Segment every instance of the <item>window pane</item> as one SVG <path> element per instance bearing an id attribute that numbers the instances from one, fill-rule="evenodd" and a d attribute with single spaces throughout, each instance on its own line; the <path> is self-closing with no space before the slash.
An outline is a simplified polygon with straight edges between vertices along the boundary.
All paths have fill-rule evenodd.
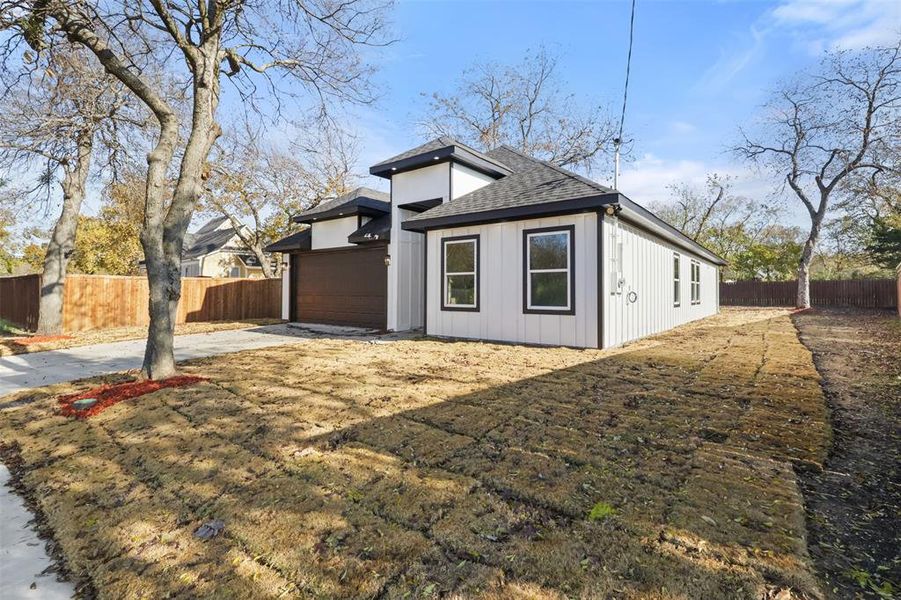
<path id="1" fill-rule="evenodd" d="M 445 271 L 449 273 L 458 272 L 475 272 L 475 241 L 445 243 L 446 256 Z"/>
<path id="2" fill-rule="evenodd" d="M 529 236 L 530 265 L 530 269 L 562 269 L 567 268 L 567 243 L 568 235 L 562 232 L 558 233 Z"/>
<path id="3" fill-rule="evenodd" d="M 535 307 L 561 307 L 566 308 L 568 304 L 568 278 L 566 272 L 553 272 L 551 273 L 531 273 L 531 305 Z"/>
<path id="4" fill-rule="evenodd" d="M 675 279 L 679 279 L 680 275 L 680 262 L 679 257 L 678 255 L 674 255 L 673 261 L 674 271 L 674 277 Z"/>
<path id="5" fill-rule="evenodd" d="M 678 304 L 680 301 L 680 288 L 679 281 L 674 281 L 674 303 Z"/>
<path id="6" fill-rule="evenodd" d="M 446 293 L 447 297 L 446 302 L 447 306 L 454 305 L 475 305 L 475 275 L 451 275 L 446 277 Z"/>

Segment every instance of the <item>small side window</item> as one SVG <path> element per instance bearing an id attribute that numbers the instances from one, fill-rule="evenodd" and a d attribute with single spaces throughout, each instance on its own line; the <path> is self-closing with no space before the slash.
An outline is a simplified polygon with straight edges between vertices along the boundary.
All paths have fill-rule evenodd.
<path id="1" fill-rule="evenodd" d="M 680 255 L 677 253 L 673 253 L 673 303 L 675 307 L 679 307 L 681 304 L 681 287 L 680 264 Z"/>
<path id="2" fill-rule="evenodd" d="M 692 304 L 700 304 L 700 262 L 692 260 L 691 265 L 691 300 Z"/>

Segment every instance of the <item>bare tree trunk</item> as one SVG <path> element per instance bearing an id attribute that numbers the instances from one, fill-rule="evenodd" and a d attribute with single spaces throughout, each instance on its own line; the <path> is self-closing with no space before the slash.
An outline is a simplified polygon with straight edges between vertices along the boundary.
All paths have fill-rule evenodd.
<path id="1" fill-rule="evenodd" d="M 810 268 L 820 234 L 822 224 L 825 214 L 825 210 L 821 210 L 812 215 L 812 224 L 810 232 L 803 248 L 799 262 L 798 275 L 798 286 L 796 302 L 796 308 L 810 308 L 811 304 L 810 293 Z"/>
<path id="2" fill-rule="evenodd" d="M 191 219 L 197 199 L 202 192 L 202 182 L 209 152 L 221 131 L 214 118 L 219 96 L 218 66 L 214 50 L 211 57 L 199 50 L 193 57 L 197 62 L 194 91 L 191 130 L 181 162 L 179 175 L 170 206 L 163 221 L 154 224 L 148 235 L 154 252 L 145 254 L 150 292 L 150 322 L 142 372 L 147 378 L 160 379 L 176 374 L 176 369 L 173 349 L 174 331 L 181 288 L 180 267 L 184 237 Z"/>
<path id="3" fill-rule="evenodd" d="M 273 269 L 270 258 L 265 255 L 259 242 L 255 242 L 249 246 L 251 251 L 260 263 L 262 272 L 264 278 L 269 279 L 280 277 L 280 273 L 277 274 Z"/>
<path id="4" fill-rule="evenodd" d="M 39 304 L 39 315 L 37 333 L 41 335 L 56 335 L 62 332 L 64 288 L 69 258 L 74 249 L 79 215 L 85 192 L 93 145 L 93 131 L 86 130 L 82 132 L 78 139 L 78 151 L 74 165 L 65 165 L 65 174 L 62 182 L 63 198 L 61 213 L 55 225 L 45 255 Z"/>

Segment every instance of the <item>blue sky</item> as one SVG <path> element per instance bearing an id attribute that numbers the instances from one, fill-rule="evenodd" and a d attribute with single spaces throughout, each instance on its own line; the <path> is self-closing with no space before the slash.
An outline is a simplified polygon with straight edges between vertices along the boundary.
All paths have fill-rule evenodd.
<path id="1" fill-rule="evenodd" d="M 779 81 L 815 64 L 825 48 L 858 48 L 870 44 L 889 43 L 901 33 L 901 3 L 876 0 L 800 1 L 665 1 L 637 0 L 634 48 L 626 129 L 633 142 L 632 160 L 623 166 L 620 189 L 639 203 L 667 199 L 666 185 L 676 181 L 703 182 L 708 172 L 733 175 L 740 193 L 762 197 L 774 189 L 771 182 L 736 162 L 725 150 L 736 140 L 738 126 L 752 124 L 768 94 Z M 385 93 L 377 106 L 356 111 L 355 128 L 361 139 L 361 168 L 422 142 L 414 122 L 427 106 L 423 93 L 451 91 L 462 71 L 476 61 L 518 62 L 526 50 L 543 44 L 560 55 L 559 72 L 567 90 L 589 103 L 601 100 L 614 114 L 620 110 L 628 35 L 629 2 L 400 1 L 392 18 L 400 41 L 383 53 L 378 80 Z"/>
<path id="2" fill-rule="evenodd" d="M 752 124 L 773 86 L 800 70 L 813 67 L 826 48 L 855 48 L 891 42 L 901 34 L 901 1 L 873 0 L 681 1 L 637 0 L 632 73 L 626 123 L 627 137 L 633 140 L 631 159 L 623 165 L 619 188 L 634 200 L 644 204 L 668 199 L 667 185 L 677 182 L 703 183 L 708 172 L 733 176 L 738 193 L 773 201 L 774 182 L 737 162 L 725 150 L 736 141 L 738 126 Z M 452 91 L 462 72 L 477 61 L 519 62 L 527 50 L 544 45 L 559 55 L 559 74 L 565 89 L 587 104 L 603 103 L 614 115 L 620 111 L 628 34 L 629 1 L 399 0 L 391 16 L 398 43 L 376 53 L 376 82 L 383 93 L 377 105 L 350 110 L 346 125 L 360 137 L 359 172 L 368 173 L 368 166 L 425 141 L 414 124 L 427 108 L 426 93 Z M 803 225 L 806 216 L 794 201 L 786 204 L 786 221 Z M 86 200 L 85 212 L 95 214 L 99 203 L 99 189 Z M 385 189 L 386 181 L 367 177 L 362 182 Z M 221 111 L 228 114 L 235 108 L 226 96 Z M 44 221 L 43 211 L 36 211 L 33 219 Z M 602 172 L 594 177 L 607 184 Z"/>

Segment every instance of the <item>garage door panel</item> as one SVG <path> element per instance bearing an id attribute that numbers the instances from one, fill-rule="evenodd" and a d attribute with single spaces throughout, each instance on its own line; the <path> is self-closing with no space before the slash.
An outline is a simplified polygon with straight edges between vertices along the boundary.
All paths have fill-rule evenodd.
<path id="1" fill-rule="evenodd" d="M 387 286 L 387 268 L 384 262 L 386 251 L 385 246 L 357 247 L 333 251 L 304 253 L 299 255 L 299 267 L 295 272 L 297 279 L 295 300 L 297 311 L 297 321 L 368 327 L 382 329 L 386 328 Z"/>

